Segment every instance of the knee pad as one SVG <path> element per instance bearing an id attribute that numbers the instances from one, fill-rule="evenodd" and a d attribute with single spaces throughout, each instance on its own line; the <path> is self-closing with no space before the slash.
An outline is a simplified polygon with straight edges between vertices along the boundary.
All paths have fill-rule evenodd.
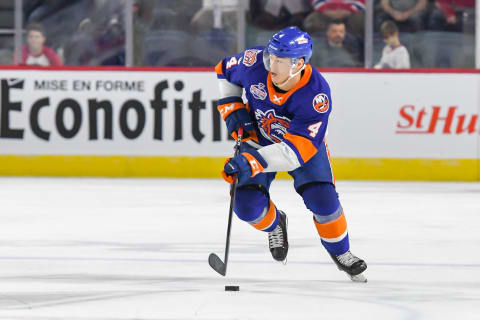
<path id="1" fill-rule="evenodd" d="M 333 184 L 329 183 L 316 182 L 314 183 L 308 184 L 299 188 L 299 192 L 302 197 L 305 204 L 308 209 L 312 211 L 315 215 L 320 216 L 324 216 L 329 215 L 336 211 L 339 208 L 340 204 L 337 193 Z"/>
<path id="2" fill-rule="evenodd" d="M 243 187 L 239 187 L 236 191 L 235 201 L 234 206 L 234 211 L 239 219 L 249 222 L 254 221 L 261 216 L 265 208 L 269 206 L 269 199 L 268 195 L 261 189 L 254 186 L 247 186 Z"/>

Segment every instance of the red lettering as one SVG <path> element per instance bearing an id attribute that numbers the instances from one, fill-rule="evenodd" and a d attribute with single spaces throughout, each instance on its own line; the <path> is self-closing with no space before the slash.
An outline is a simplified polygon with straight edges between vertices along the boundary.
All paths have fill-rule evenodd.
<path id="1" fill-rule="evenodd" d="M 410 128 L 414 122 L 414 118 L 410 115 L 407 113 L 407 109 L 412 109 L 413 112 L 415 108 L 413 105 L 404 105 L 400 110 L 400 116 L 406 120 L 407 122 L 407 124 L 406 125 L 402 125 L 399 120 L 397 123 L 397 128 L 401 128 L 403 129 L 407 128 Z"/>
<path id="2" fill-rule="evenodd" d="M 466 117 L 466 115 L 461 115 L 457 118 L 459 119 L 456 131 L 457 135 L 466 131 L 470 134 L 472 134 L 474 131 L 475 133 L 476 122 L 477 124 L 478 115 L 472 115 L 472 116 L 468 125 L 467 128 L 464 128 L 463 125 L 465 121 Z"/>
<path id="3" fill-rule="evenodd" d="M 432 112 L 427 111 L 427 108 L 423 108 L 417 112 L 414 105 L 405 105 L 400 108 L 400 119 L 397 123 L 397 134 L 434 134 L 438 128 L 444 134 L 461 134 L 463 133 L 472 134 L 476 132 L 480 132 L 480 114 L 473 114 L 469 115 L 463 114 L 456 114 L 456 110 L 460 107 L 456 106 L 450 106 L 446 108 L 439 106 L 431 106 Z M 443 121 L 443 126 L 439 123 Z"/>
<path id="4" fill-rule="evenodd" d="M 446 117 L 440 117 L 439 115 L 441 110 L 441 106 L 433 106 L 433 113 L 431 119 L 429 128 L 427 132 L 430 133 L 434 133 L 438 121 L 443 120 L 445 120 L 445 124 L 443 129 L 443 133 L 448 134 L 450 134 L 451 125 L 453 121 L 455 111 L 457 108 L 456 106 L 452 106 L 448 108 L 448 112 Z"/>
<path id="5" fill-rule="evenodd" d="M 422 123 L 423 117 L 426 113 L 425 108 L 421 108 L 423 109 L 419 112 L 418 117 L 416 124 L 416 128 L 421 128 L 423 127 Z"/>

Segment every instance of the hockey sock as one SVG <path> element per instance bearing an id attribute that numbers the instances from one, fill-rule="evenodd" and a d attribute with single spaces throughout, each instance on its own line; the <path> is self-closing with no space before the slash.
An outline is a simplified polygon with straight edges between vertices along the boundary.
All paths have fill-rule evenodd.
<path id="1" fill-rule="evenodd" d="M 349 241 L 346 220 L 334 186 L 329 183 L 320 183 L 307 186 L 302 193 L 302 197 L 307 208 L 313 212 L 313 217 L 314 223 L 323 245 L 329 253 L 337 255 L 342 254 L 349 250 Z"/>
<path id="2" fill-rule="evenodd" d="M 246 221 L 259 230 L 267 232 L 270 232 L 274 230 L 278 223 L 278 213 L 274 204 L 262 191 L 254 189 L 245 189 L 241 188 L 237 190 L 234 208 L 236 215 L 242 220 Z"/>

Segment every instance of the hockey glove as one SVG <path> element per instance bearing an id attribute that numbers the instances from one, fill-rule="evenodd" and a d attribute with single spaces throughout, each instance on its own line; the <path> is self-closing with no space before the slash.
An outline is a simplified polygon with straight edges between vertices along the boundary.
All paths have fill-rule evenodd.
<path id="1" fill-rule="evenodd" d="M 248 152 L 250 153 L 245 152 L 232 158 L 228 158 L 225 163 L 224 168 L 222 172 L 222 176 L 224 180 L 231 184 L 233 183 L 233 175 L 238 172 L 238 182 L 240 183 L 245 181 L 249 178 L 253 177 L 264 170 L 268 165 L 262 156 L 255 150 Z"/>
<path id="2" fill-rule="evenodd" d="M 242 141 L 246 141 L 247 140 L 252 139 L 258 142 L 258 138 L 257 138 L 255 129 L 254 124 L 246 108 L 242 108 L 233 112 L 229 115 L 225 119 L 228 131 L 228 134 L 232 136 L 235 140 L 238 138 L 237 131 L 240 126 L 244 129 L 244 135 Z"/>

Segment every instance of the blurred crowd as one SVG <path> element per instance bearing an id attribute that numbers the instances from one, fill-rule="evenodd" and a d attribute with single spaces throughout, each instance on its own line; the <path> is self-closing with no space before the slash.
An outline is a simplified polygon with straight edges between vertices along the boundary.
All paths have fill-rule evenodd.
<path id="1" fill-rule="evenodd" d="M 240 51 L 239 42 L 246 47 L 265 44 L 275 31 L 288 26 L 294 25 L 310 33 L 314 41 L 313 65 L 324 68 L 365 68 L 365 52 L 366 0 L 133 0 L 133 22 L 133 65 L 138 66 L 213 66 L 223 57 Z M 13 52 L 14 0 L 1 0 L 0 5 L 0 64 L 17 64 L 49 66 L 68 65 L 92 66 L 111 65 L 125 65 L 126 0 L 23 0 L 24 45 L 19 53 Z M 373 11 L 373 51 L 371 59 L 375 68 L 474 68 L 475 44 L 475 0 L 374 0 Z"/>

